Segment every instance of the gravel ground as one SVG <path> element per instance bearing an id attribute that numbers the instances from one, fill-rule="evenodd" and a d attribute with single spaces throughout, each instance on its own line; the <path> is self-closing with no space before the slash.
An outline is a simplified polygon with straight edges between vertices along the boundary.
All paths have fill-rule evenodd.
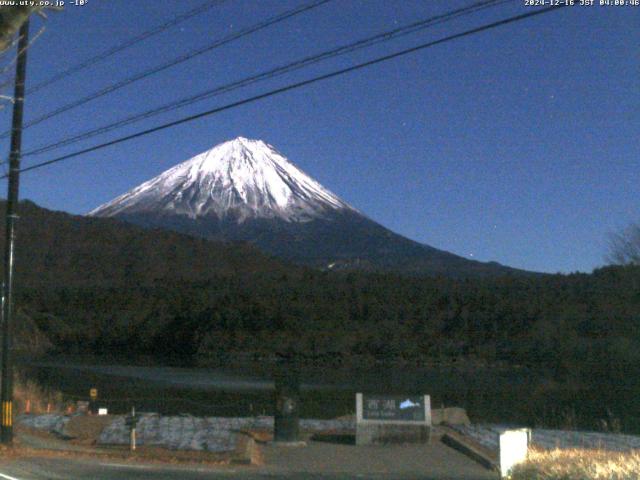
<path id="1" fill-rule="evenodd" d="M 593 432 L 539 429 L 532 429 L 532 436 L 531 441 L 533 446 L 543 449 L 554 449 L 591 448 L 615 451 L 625 451 L 640 449 L 640 436 Z M 451 426 L 457 431 L 473 438 L 486 447 L 493 450 L 498 451 L 498 435 L 509 428 L 515 428 L 502 425 L 488 424 Z"/>
<path id="2" fill-rule="evenodd" d="M 274 421 L 272 416 L 230 418 L 222 417 L 162 416 L 154 414 L 145 414 L 140 417 L 137 427 L 137 440 L 140 445 L 154 445 L 180 450 L 198 450 L 214 452 L 233 450 L 236 443 L 236 432 L 240 430 L 272 430 Z M 125 418 L 121 416 L 116 418 L 108 427 L 104 429 L 98 440 L 98 444 L 129 444 L 129 430 L 125 423 Z M 299 426 L 303 431 L 316 432 L 331 430 L 336 431 L 355 431 L 355 424 L 348 420 L 324 420 L 302 419 Z"/>
<path id="3" fill-rule="evenodd" d="M 63 415 L 57 414 L 29 415 L 23 414 L 17 417 L 16 422 L 28 427 L 47 431 L 61 436 L 65 436 L 64 432 L 65 428 L 71 417 Z"/>
<path id="4" fill-rule="evenodd" d="M 137 445 L 159 446 L 175 450 L 187 450 L 217 452 L 231 451 L 235 449 L 238 430 L 273 430 L 274 418 L 269 416 L 232 418 L 220 417 L 163 416 L 146 412 L 138 417 L 137 432 Z M 49 414 L 36 416 L 23 415 L 18 418 L 18 422 L 29 427 L 48 431 L 63 436 L 71 436 L 65 429 L 71 417 L 61 415 Z M 97 445 L 128 445 L 130 440 L 130 431 L 125 422 L 125 416 L 113 416 L 113 421 L 103 429 L 97 439 Z M 355 432 L 355 422 L 351 420 L 325 420 L 301 419 L 300 427 L 303 431 L 312 432 L 330 431 L 335 432 Z"/>
<path id="5" fill-rule="evenodd" d="M 147 413 L 140 415 L 137 427 L 137 441 L 139 445 L 160 446 L 175 450 L 187 450 L 217 452 L 229 451 L 235 449 L 237 432 L 241 430 L 273 430 L 274 418 L 269 416 L 228 418 L 224 417 L 163 416 Z M 640 448 L 640 436 L 592 432 L 540 429 L 532 429 L 532 443 L 535 447 L 546 449 L 594 448 L 615 451 L 627 451 Z M 23 415 L 18 417 L 17 422 L 28 427 L 44 430 L 65 437 L 71 436 L 66 427 L 71 417 L 57 414 Z M 470 436 L 489 449 L 497 451 L 499 434 L 510 427 L 505 425 L 489 424 L 457 425 L 451 427 L 462 434 Z M 300 429 L 307 432 L 332 432 L 355 433 L 355 421 L 351 419 L 321 420 L 311 419 L 300 419 Z M 127 445 L 129 441 L 129 429 L 125 423 L 125 416 L 114 416 L 112 421 L 101 433 L 97 439 L 97 445 Z"/>

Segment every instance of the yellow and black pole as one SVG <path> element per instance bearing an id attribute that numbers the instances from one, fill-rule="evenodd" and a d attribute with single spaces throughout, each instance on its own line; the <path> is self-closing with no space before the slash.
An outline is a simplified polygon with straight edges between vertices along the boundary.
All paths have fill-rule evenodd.
<path id="1" fill-rule="evenodd" d="M 8 190 L 6 208 L 6 220 L 4 262 L 4 279 L 2 287 L 2 307 L 1 328 L 2 338 L 0 382 L 1 419 L 0 426 L 0 443 L 11 443 L 13 438 L 13 370 L 11 350 L 12 341 L 13 285 L 15 238 L 15 226 L 17 218 L 16 210 L 19 198 L 19 182 L 24 98 L 25 92 L 27 52 L 29 42 L 28 36 L 29 22 L 28 19 L 21 27 L 19 33 L 18 52 L 16 68 L 11 144 L 9 159 Z"/>

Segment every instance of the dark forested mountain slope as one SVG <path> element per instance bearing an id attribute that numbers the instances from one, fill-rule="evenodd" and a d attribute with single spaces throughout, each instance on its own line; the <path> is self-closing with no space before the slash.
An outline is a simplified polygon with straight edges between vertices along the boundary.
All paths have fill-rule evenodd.
<path id="1" fill-rule="evenodd" d="M 292 269 L 279 261 L 266 256 L 253 247 L 241 244 L 228 244 L 196 238 L 166 230 L 149 230 L 113 219 L 93 218 L 46 210 L 30 202 L 20 202 L 18 212 L 20 217 L 17 230 L 16 267 L 16 283 L 18 287 L 36 285 L 58 287 L 131 284 L 148 285 L 159 279 L 192 281 L 209 279 L 221 275 L 244 275 L 262 271 L 283 271 Z M 4 240 L 4 220 L 5 202 L 0 202 L 0 234 Z"/>

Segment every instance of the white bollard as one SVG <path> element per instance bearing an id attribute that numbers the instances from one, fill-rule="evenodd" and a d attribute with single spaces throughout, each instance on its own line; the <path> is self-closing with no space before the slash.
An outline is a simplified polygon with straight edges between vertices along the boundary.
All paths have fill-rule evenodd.
<path id="1" fill-rule="evenodd" d="M 133 407 L 130 416 L 126 420 L 126 424 L 130 425 L 130 450 L 135 452 L 136 448 L 136 432 L 137 420 L 135 412 L 135 407 Z"/>
<path id="2" fill-rule="evenodd" d="M 529 441 L 531 433 L 529 429 L 524 428 L 515 430 L 507 430 L 499 435 L 499 451 L 500 473 L 502 478 L 507 477 L 511 469 L 516 465 L 525 461 L 527 457 Z"/>

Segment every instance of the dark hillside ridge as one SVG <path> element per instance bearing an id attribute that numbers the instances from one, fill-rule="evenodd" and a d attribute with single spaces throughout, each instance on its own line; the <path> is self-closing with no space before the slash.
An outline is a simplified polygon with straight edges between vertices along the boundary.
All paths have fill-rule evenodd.
<path id="1" fill-rule="evenodd" d="M 166 230 L 147 230 L 116 219 L 104 218 L 94 218 L 47 210 L 29 201 L 21 201 L 18 208 L 19 219 L 17 227 L 16 260 L 16 285 L 46 285 L 56 287 L 130 284 L 149 285 L 160 279 L 182 280 L 188 282 L 207 280 L 222 275 L 241 276 L 258 272 L 290 271 L 292 267 L 265 255 L 250 245 L 222 243 L 189 236 Z M 4 216 L 6 203 L 3 199 L 0 203 L 0 237 L 4 240 Z"/>

